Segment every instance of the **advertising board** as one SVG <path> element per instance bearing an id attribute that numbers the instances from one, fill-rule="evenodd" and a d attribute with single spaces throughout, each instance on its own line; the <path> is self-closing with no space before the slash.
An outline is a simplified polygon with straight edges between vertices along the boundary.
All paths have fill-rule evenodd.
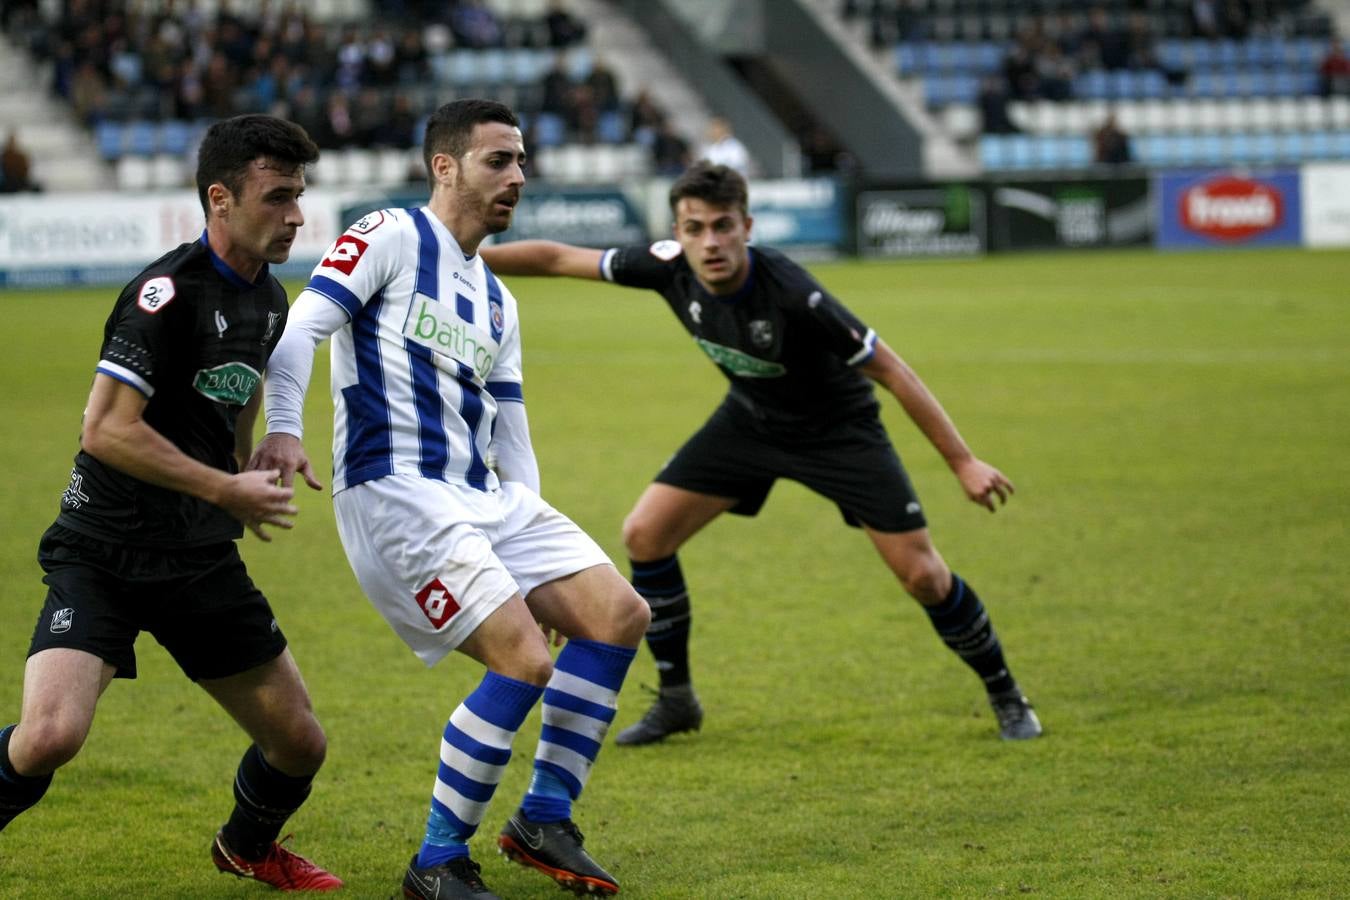
<path id="1" fill-rule="evenodd" d="M 1202 172 L 1164 173 L 1157 177 L 1158 247 L 1168 249 L 1228 248 L 1252 246 L 1288 246 L 1301 244 L 1302 220 L 1300 177 L 1296 170 L 1251 173 L 1239 170 L 1219 170 Z"/>
<path id="2" fill-rule="evenodd" d="M 989 237 L 991 250 L 1009 250 L 1143 246 L 1152 244 L 1154 227 L 1147 179 L 1138 177 L 1129 178 L 1055 181 L 999 182 L 991 186 L 990 232 Z"/>
<path id="3" fill-rule="evenodd" d="M 857 202 L 857 253 L 867 257 L 941 257 L 978 255 L 986 250 L 986 223 L 984 194 L 979 190 L 961 183 L 927 188 L 864 191 L 859 194 Z"/>

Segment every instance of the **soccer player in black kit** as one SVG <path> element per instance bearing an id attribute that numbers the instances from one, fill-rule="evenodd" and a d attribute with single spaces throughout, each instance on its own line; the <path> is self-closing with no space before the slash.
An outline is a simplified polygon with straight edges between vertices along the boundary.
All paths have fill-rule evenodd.
<path id="1" fill-rule="evenodd" d="M 318 158 L 317 148 L 300 127 L 270 116 L 249 115 L 218 122 L 207 131 L 200 146 L 196 180 L 207 223 L 199 239 L 179 246 L 147 267 L 123 289 L 108 320 L 81 431 L 79 453 L 56 520 L 41 538 L 39 556 L 49 590 L 28 651 L 20 722 L 0 730 L 0 828 L 41 799 L 56 770 L 79 752 L 88 734 L 99 698 L 114 678 L 136 677 L 135 639 L 142 630 L 151 632 L 183 670 L 238 722 L 252 741 L 237 768 L 234 809 L 210 846 L 217 869 L 287 890 L 335 890 L 342 881 L 277 843 L 281 826 L 305 800 L 326 752 L 326 738 L 268 602 L 250 580 L 236 546 L 245 526 L 267 541 L 265 526 L 291 527 L 293 489 L 277 485 L 278 471 L 241 471 L 251 452 L 253 423 L 261 401 L 260 375 L 285 326 L 288 299 L 267 265 L 286 261 L 303 217 L 297 201 L 305 186 L 304 167 Z"/>
<path id="2" fill-rule="evenodd" d="M 691 606 L 676 551 L 722 512 L 755 516 L 778 477 L 795 480 L 838 504 L 847 522 L 863 529 L 907 592 L 922 605 L 942 640 L 982 678 L 1003 739 L 1029 739 L 1043 733 L 1037 716 L 1011 674 L 985 608 L 972 588 L 949 569 L 930 539 L 921 507 L 880 420 L 872 380 L 887 389 L 949 464 L 969 499 L 993 510 L 1014 492 L 1002 472 L 974 456 L 935 397 L 902 359 L 807 272 L 777 251 L 750 244 L 747 183 L 735 170 L 703 161 L 688 169 L 669 190 L 675 240 L 601 251 L 547 241 L 511 242 L 479 251 L 496 275 L 579 277 L 658 291 L 698 345 L 730 379 L 729 395 L 659 473 L 623 523 L 623 539 L 632 565 L 632 583 L 653 609 L 646 641 L 656 660 L 661 685 L 657 700 L 642 719 L 616 736 L 619 745 L 641 745 L 701 727 L 703 713 L 692 686 L 688 654 Z"/>

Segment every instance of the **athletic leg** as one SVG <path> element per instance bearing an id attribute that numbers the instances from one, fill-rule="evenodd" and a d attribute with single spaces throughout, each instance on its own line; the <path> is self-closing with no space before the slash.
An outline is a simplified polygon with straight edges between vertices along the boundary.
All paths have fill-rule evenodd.
<path id="1" fill-rule="evenodd" d="M 619 744 L 643 744 L 661 740 L 669 734 L 698 728 L 703 714 L 693 691 L 688 652 L 692 616 L 689 596 L 677 554 L 678 548 L 706 525 L 738 503 L 735 499 L 703 494 L 656 482 L 648 487 L 624 522 L 623 537 L 632 567 L 632 585 L 651 608 L 651 621 L 645 640 L 656 662 L 660 684 L 659 699 L 645 718 L 616 737 Z"/>
<path id="2" fill-rule="evenodd" d="M 233 676 L 198 680 L 202 688 L 233 717 L 253 741 L 238 765 L 234 786 L 235 806 L 211 848 L 216 867 L 228 873 L 256 879 L 283 889 L 334 890 L 342 886 L 342 880 L 276 844 L 283 825 L 306 800 L 326 752 L 326 737 L 313 712 L 310 699 L 294 659 L 288 649 L 267 662 Z"/>
<path id="3" fill-rule="evenodd" d="M 508 858 L 544 872 L 566 888 L 610 894 L 618 890 L 617 882 L 584 851 L 584 838 L 572 821 L 572 805 L 584 788 L 617 709 L 618 693 L 649 621 L 649 611 L 640 597 L 611 565 L 598 565 L 536 587 L 526 600 L 539 623 L 568 637 L 543 694 L 543 726 L 534 762 L 534 776 L 517 813 L 511 817 L 497 841 Z"/>
<path id="4" fill-rule="evenodd" d="M 51 648 L 31 655 L 26 662 L 21 717 L 17 724 L 0 729 L 0 830 L 15 817 L 38 802 L 46 791 L 57 768 L 74 758 L 87 738 L 98 700 L 115 674 L 115 668 L 93 654 L 69 648 Z"/>
<path id="5" fill-rule="evenodd" d="M 1021 739 L 1039 736 L 1041 729 L 1034 712 L 1022 694 L 1008 668 L 1001 645 L 984 605 L 971 587 L 950 570 L 933 544 L 926 528 L 897 533 L 881 532 L 868 528 L 867 533 L 888 566 L 901 582 L 907 592 L 922 605 L 941 640 L 981 678 L 1000 723 L 1002 737 L 1010 739 Z"/>

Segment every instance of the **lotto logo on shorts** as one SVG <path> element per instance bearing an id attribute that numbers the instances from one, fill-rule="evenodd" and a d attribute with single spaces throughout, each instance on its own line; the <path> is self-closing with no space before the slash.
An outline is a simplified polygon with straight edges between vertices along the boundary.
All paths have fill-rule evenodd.
<path id="1" fill-rule="evenodd" d="M 61 633 L 68 632 L 72 626 L 74 611 L 72 608 L 64 608 L 55 611 L 52 616 L 50 627 L 51 633 Z"/>
<path id="2" fill-rule="evenodd" d="M 461 608 L 454 598 L 438 579 L 434 579 L 430 583 L 419 590 L 415 596 L 416 601 L 433 626 L 439 630 Z"/>

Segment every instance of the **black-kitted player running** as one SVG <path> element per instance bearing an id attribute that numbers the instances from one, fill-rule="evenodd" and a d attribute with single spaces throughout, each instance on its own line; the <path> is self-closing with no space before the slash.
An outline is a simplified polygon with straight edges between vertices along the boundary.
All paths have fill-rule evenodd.
<path id="1" fill-rule="evenodd" d="M 804 270 L 777 251 L 748 244 L 751 227 L 746 180 L 729 168 L 701 161 L 681 176 L 669 190 L 675 240 L 600 251 L 548 241 L 521 241 L 482 249 L 484 259 L 498 275 L 579 277 L 658 291 L 694 340 L 731 381 L 726 399 L 655 477 L 624 522 L 623 538 L 632 566 L 632 584 L 653 608 L 647 642 L 656 660 L 661 684 L 657 700 L 640 721 L 616 735 L 617 744 L 646 744 L 701 726 L 703 713 L 692 686 L 688 654 L 691 606 L 676 551 L 722 512 L 755 516 L 777 478 L 793 479 L 837 503 L 849 524 L 861 527 L 907 592 L 921 604 L 943 641 L 981 677 L 1004 739 L 1032 739 L 1043 732 L 1036 715 L 1012 676 L 985 607 L 970 585 L 950 570 L 932 542 L 919 501 L 882 424 L 871 381 L 885 386 L 950 466 L 969 499 L 993 510 L 1013 493 L 1013 486 L 999 470 L 975 457 L 940 404 L 910 367 L 884 342 Z"/>
<path id="2" fill-rule="evenodd" d="M 277 485 L 278 471 L 241 471 L 251 452 L 253 424 L 261 401 L 261 373 L 286 324 L 287 296 L 267 265 L 286 261 L 303 218 L 298 202 L 317 149 L 301 127 L 270 116 L 249 114 L 213 124 L 198 151 L 197 185 L 207 222 L 201 236 L 154 261 L 123 289 L 109 317 L 81 429 L 79 453 L 56 520 L 41 538 L 39 556 L 48 590 L 29 649 L 20 722 L 0 730 L 0 828 L 41 799 L 57 769 L 82 750 L 100 697 L 114 679 L 136 678 L 135 640 L 147 630 L 251 738 L 234 780 L 235 807 L 209 848 L 217 869 L 287 890 L 335 890 L 343 881 L 276 842 L 283 823 L 304 802 L 325 756 L 326 741 L 296 664 L 266 598 L 251 581 L 235 544 L 246 526 L 266 540 L 265 526 L 290 527 L 292 488 Z M 192 735 L 184 735 L 183 753 L 195 751 Z"/>

